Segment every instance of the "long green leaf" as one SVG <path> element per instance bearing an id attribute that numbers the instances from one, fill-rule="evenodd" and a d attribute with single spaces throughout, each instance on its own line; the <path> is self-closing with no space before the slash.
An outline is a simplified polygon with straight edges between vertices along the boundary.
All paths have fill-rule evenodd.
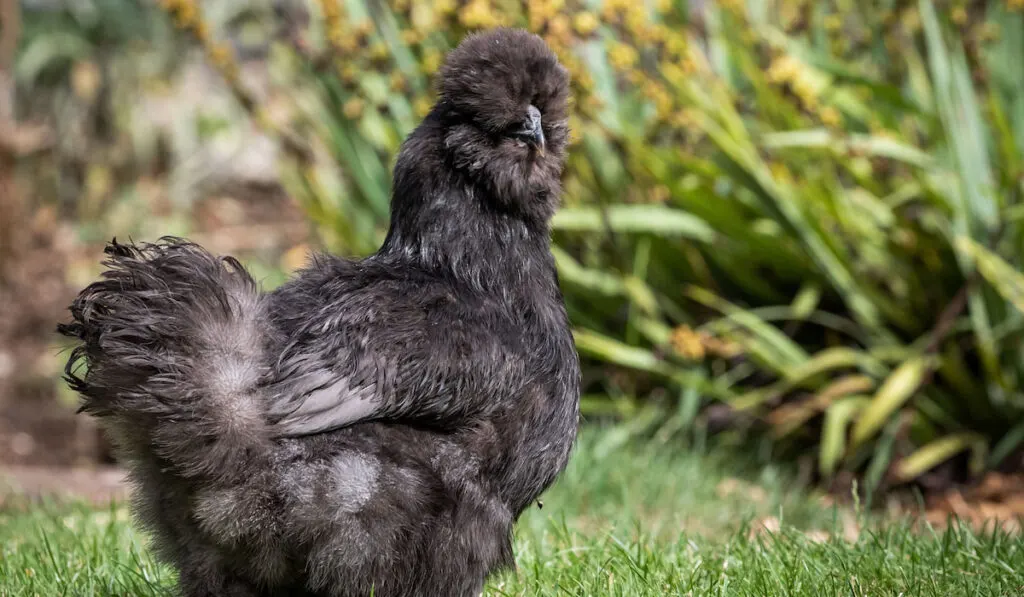
<path id="1" fill-rule="evenodd" d="M 825 414 L 819 451 L 819 470 L 823 476 L 829 476 L 835 471 L 847 448 L 846 433 L 849 423 L 858 412 L 867 406 L 869 400 L 865 397 L 848 397 L 834 404 L 826 410 Z"/>
<path id="2" fill-rule="evenodd" d="M 613 231 L 627 233 L 644 233 L 683 237 L 702 242 L 712 242 L 715 237 L 715 232 L 707 223 L 697 217 L 682 211 L 658 205 L 612 205 L 607 208 L 607 221 Z M 605 228 L 605 220 L 599 207 L 566 207 L 556 213 L 551 223 L 553 230 L 579 232 L 602 232 Z"/>
<path id="3" fill-rule="evenodd" d="M 889 417 L 905 403 L 918 389 L 931 365 L 932 359 L 925 357 L 919 357 L 907 361 L 896 368 L 893 372 L 883 383 L 868 405 L 864 408 L 854 425 L 852 433 L 852 446 L 858 446 L 884 426 Z"/>
<path id="4" fill-rule="evenodd" d="M 983 465 L 986 451 L 985 437 L 975 433 L 955 433 L 930 442 L 915 451 L 897 464 L 895 472 L 896 478 L 902 481 L 906 481 L 917 477 L 959 453 L 969 449 L 972 453 L 971 466 L 972 472 L 978 473 Z"/>
<path id="5" fill-rule="evenodd" d="M 963 253 L 967 254 L 975 263 L 979 271 L 989 284 L 1007 301 L 1024 313 L 1024 275 L 998 255 L 982 246 L 969 238 L 962 236 L 956 239 L 956 247 Z"/>

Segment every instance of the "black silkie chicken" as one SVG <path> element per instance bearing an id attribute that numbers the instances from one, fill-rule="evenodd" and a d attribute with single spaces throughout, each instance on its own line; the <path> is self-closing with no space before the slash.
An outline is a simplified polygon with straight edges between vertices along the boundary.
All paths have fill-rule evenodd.
<path id="1" fill-rule="evenodd" d="M 549 221 L 558 204 L 567 135 L 567 73 L 541 39 L 524 31 L 499 29 L 469 37 L 449 55 L 440 73 L 438 104 L 404 143 L 395 167 L 390 229 L 379 252 L 361 261 L 322 256 L 282 287 L 264 295 L 237 260 L 216 257 L 186 241 L 168 238 L 152 244 L 108 244 L 105 274 L 78 295 L 60 332 L 79 340 L 67 364 L 67 379 L 83 398 L 81 410 L 101 419 L 133 481 L 133 508 L 140 523 L 152 533 L 158 555 L 177 569 L 185 596 L 476 596 L 491 572 L 514 566 L 511 539 L 514 522 L 564 469 L 577 433 L 580 371 L 549 246 Z"/>

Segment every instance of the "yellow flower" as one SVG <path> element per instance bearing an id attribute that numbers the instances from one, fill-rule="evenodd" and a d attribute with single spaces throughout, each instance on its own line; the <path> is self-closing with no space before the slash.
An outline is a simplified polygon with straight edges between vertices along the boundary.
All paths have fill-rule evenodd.
<path id="1" fill-rule="evenodd" d="M 767 73 L 767 77 L 770 82 L 776 84 L 783 84 L 791 81 L 797 76 L 799 69 L 799 64 L 795 59 L 788 55 L 784 55 L 773 60 L 769 66 Z"/>
<path id="2" fill-rule="evenodd" d="M 414 102 L 414 109 L 418 117 L 422 118 L 428 114 L 432 107 L 432 103 L 428 97 L 420 96 Z"/>
<path id="3" fill-rule="evenodd" d="M 403 92 L 406 88 L 406 79 L 399 70 L 396 70 L 391 73 L 389 84 L 391 90 L 395 92 Z"/>
<path id="4" fill-rule="evenodd" d="M 353 84 L 356 82 L 358 75 L 358 70 L 354 64 L 350 63 L 345 63 L 339 70 L 339 75 L 343 82 L 347 84 Z"/>
<path id="5" fill-rule="evenodd" d="M 571 26 L 568 17 L 562 13 L 553 17 L 548 23 L 549 34 L 555 38 L 556 43 L 552 45 L 558 45 L 557 41 L 567 41 L 571 32 Z"/>
<path id="6" fill-rule="evenodd" d="M 371 45 L 369 49 L 369 55 L 372 60 L 383 60 L 389 57 L 389 49 L 385 43 L 378 41 Z"/>
<path id="7" fill-rule="evenodd" d="M 651 84 L 645 87 L 645 94 L 653 101 L 658 116 L 665 119 L 671 113 L 673 106 L 673 97 L 664 87 L 659 84 Z"/>
<path id="8" fill-rule="evenodd" d="M 702 360 L 705 356 L 705 351 L 700 334 L 688 326 L 682 325 L 673 330 L 670 337 L 670 343 L 672 347 L 677 353 L 685 358 L 692 360 Z"/>
<path id="9" fill-rule="evenodd" d="M 685 38 L 681 35 L 671 35 L 666 37 L 665 46 L 666 51 L 672 55 L 686 57 L 688 53 L 689 48 Z"/>
<path id="10" fill-rule="evenodd" d="M 821 110 L 820 117 L 822 122 L 828 126 L 835 127 L 841 123 L 841 116 L 838 110 L 831 106 L 827 106 Z"/>
<path id="11" fill-rule="evenodd" d="M 589 91 L 593 89 L 594 83 L 593 76 L 586 70 L 578 72 L 572 72 L 572 81 L 581 89 L 585 91 Z"/>
<path id="12" fill-rule="evenodd" d="M 600 24 L 593 13 L 584 11 L 577 14 L 574 19 L 574 27 L 577 33 L 585 36 L 594 32 Z"/>
<path id="13" fill-rule="evenodd" d="M 696 112 L 693 108 L 686 108 L 677 112 L 671 117 L 670 122 L 673 126 L 682 129 L 689 129 L 695 127 L 697 121 Z"/>
<path id="14" fill-rule="evenodd" d="M 661 74 L 665 80 L 672 81 L 681 81 L 685 79 L 686 75 L 692 73 L 692 64 L 689 64 L 684 60 L 681 64 L 665 63 L 661 65 Z"/>
<path id="15" fill-rule="evenodd" d="M 218 68 L 224 68 L 230 66 L 233 61 L 233 56 L 230 50 L 224 45 L 217 44 L 210 47 L 208 52 L 210 61 Z"/>
<path id="16" fill-rule="evenodd" d="M 373 25 L 371 21 L 367 19 L 363 19 L 353 27 L 353 34 L 359 38 L 364 38 L 369 36 L 373 31 Z"/>
<path id="17" fill-rule="evenodd" d="M 644 34 L 647 27 L 647 18 L 644 11 L 635 9 L 629 11 L 625 14 L 624 23 L 627 30 L 637 38 L 642 39 L 647 38 Z"/>
<path id="18" fill-rule="evenodd" d="M 718 4 L 725 10 L 737 15 L 741 15 L 745 14 L 745 9 L 746 9 L 744 0 L 718 0 Z"/>
<path id="19" fill-rule="evenodd" d="M 781 183 L 788 184 L 793 181 L 793 175 L 787 165 L 781 162 L 771 162 L 769 166 L 770 171 L 775 179 Z"/>
<path id="20" fill-rule="evenodd" d="M 421 35 L 417 30 L 413 29 L 407 29 L 402 31 L 401 36 L 403 42 L 407 45 L 413 45 L 418 44 L 421 40 Z"/>
<path id="21" fill-rule="evenodd" d="M 800 100 L 805 107 L 812 109 L 817 106 L 817 98 L 815 90 L 809 81 L 803 78 L 799 78 L 791 82 L 792 91 Z"/>
<path id="22" fill-rule="evenodd" d="M 963 25 L 967 22 L 968 16 L 966 10 L 962 6 L 958 6 L 953 9 L 951 15 L 951 20 L 957 25 Z"/>
<path id="23" fill-rule="evenodd" d="M 345 117 L 351 120 L 358 118 L 364 110 L 365 104 L 359 97 L 353 97 L 346 101 L 343 106 L 342 111 Z"/>
<path id="24" fill-rule="evenodd" d="M 613 67 L 623 70 L 630 68 L 638 61 L 638 55 L 636 49 L 624 43 L 615 43 L 609 53 L 609 60 Z"/>
<path id="25" fill-rule="evenodd" d="M 921 27 L 921 19 L 920 15 L 916 9 L 912 8 L 906 10 L 901 17 L 901 22 L 905 31 L 913 33 L 918 31 Z"/>
<path id="26" fill-rule="evenodd" d="M 981 40 L 985 42 L 990 42 L 997 41 L 1000 37 L 1001 33 L 1000 24 L 993 22 L 987 22 L 982 25 L 981 24 L 980 35 Z M 1024 0 L 1020 1 L 1024 2 Z"/>
<path id="27" fill-rule="evenodd" d="M 670 193 L 670 189 L 665 185 L 658 184 L 649 190 L 647 198 L 649 202 L 656 203 L 664 203 L 669 199 Z"/>
<path id="28" fill-rule="evenodd" d="M 478 29 L 489 28 L 500 24 L 499 20 L 492 6 L 485 0 L 471 0 L 462 10 L 459 15 L 460 24 L 470 29 Z"/>
<path id="29" fill-rule="evenodd" d="M 319 5 L 325 20 L 331 21 L 340 17 L 341 15 L 341 6 L 340 0 L 320 0 Z"/>
<path id="30" fill-rule="evenodd" d="M 605 102 L 599 97 L 595 95 L 589 95 L 585 100 L 585 108 L 592 110 L 600 110 L 605 106 Z"/>
<path id="31" fill-rule="evenodd" d="M 442 54 L 435 48 L 428 48 L 424 53 L 422 60 L 423 71 L 427 74 L 433 74 L 440 68 L 443 58 Z"/>

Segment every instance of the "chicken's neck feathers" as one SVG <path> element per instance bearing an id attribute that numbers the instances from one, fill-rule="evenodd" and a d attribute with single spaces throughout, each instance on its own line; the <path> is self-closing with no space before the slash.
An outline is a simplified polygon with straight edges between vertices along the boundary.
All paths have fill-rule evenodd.
<path id="1" fill-rule="evenodd" d="M 376 257 L 401 262 L 451 278 L 481 292 L 500 294 L 510 299 L 523 300 L 523 292 L 535 298 L 559 300 L 554 262 L 550 249 L 550 230 L 547 222 L 532 220 L 500 207 L 486 195 L 485 191 L 448 166 L 436 131 L 429 120 L 407 140 L 396 164 L 389 231 Z"/>

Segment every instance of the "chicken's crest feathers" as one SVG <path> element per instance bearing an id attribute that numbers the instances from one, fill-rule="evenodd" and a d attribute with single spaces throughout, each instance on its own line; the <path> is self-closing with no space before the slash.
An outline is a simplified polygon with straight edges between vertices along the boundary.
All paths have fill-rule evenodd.
<path id="1" fill-rule="evenodd" d="M 403 226 L 402 217 L 422 218 L 431 205 L 439 201 L 463 203 L 462 210 L 493 210 L 516 217 L 531 226 L 545 228 L 560 201 L 560 181 L 569 134 L 568 111 L 569 80 L 567 71 L 540 37 L 522 30 L 498 28 L 469 36 L 448 56 L 439 73 L 437 103 L 419 128 L 407 139 L 397 161 L 392 206 L 392 225 Z"/>
<path id="2" fill-rule="evenodd" d="M 531 103 L 539 109 L 545 122 L 545 133 L 549 133 L 546 150 L 561 155 L 566 140 L 563 129 L 567 118 L 568 74 L 555 55 L 539 36 L 522 30 L 499 28 L 469 36 L 449 54 L 439 73 L 438 89 L 441 98 L 458 116 L 467 118 L 485 132 L 499 134 L 517 125 Z"/>

